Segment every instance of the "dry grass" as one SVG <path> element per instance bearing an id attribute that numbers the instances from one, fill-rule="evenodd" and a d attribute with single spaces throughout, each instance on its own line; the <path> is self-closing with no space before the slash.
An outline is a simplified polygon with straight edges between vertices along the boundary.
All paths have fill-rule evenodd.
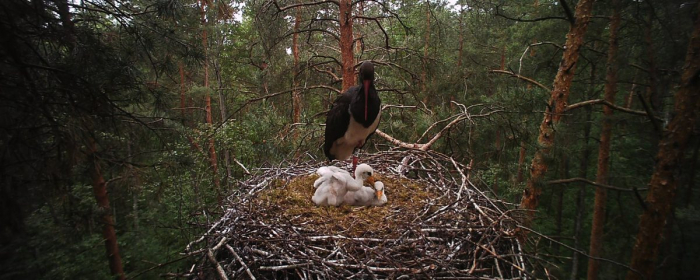
<path id="1" fill-rule="evenodd" d="M 253 201 L 259 207 L 267 209 L 269 214 L 268 218 L 276 219 L 280 216 L 289 223 L 315 229 L 319 234 L 340 234 L 350 237 L 361 237 L 372 234 L 380 234 L 386 237 L 395 238 L 403 232 L 398 232 L 395 228 L 406 228 L 398 225 L 409 225 L 423 207 L 425 202 L 436 199 L 442 191 L 428 185 L 412 180 L 399 178 L 391 175 L 374 175 L 385 184 L 385 190 L 388 200 L 387 204 L 379 207 L 369 206 L 358 207 L 343 205 L 339 207 L 329 206 L 319 207 L 311 201 L 314 191 L 313 182 L 319 177 L 315 174 L 295 177 L 288 181 L 279 180 L 271 183 L 269 187 L 257 194 Z"/>

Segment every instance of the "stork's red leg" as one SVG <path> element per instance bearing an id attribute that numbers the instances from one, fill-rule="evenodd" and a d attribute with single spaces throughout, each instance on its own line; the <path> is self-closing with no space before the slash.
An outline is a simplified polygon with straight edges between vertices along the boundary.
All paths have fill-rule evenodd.
<path id="1" fill-rule="evenodd" d="M 352 160 L 353 163 L 352 168 L 352 172 L 350 173 L 355 174 L 355 170 L 358 163 L 358 157 L 354 154 L 353 153 Z"/>

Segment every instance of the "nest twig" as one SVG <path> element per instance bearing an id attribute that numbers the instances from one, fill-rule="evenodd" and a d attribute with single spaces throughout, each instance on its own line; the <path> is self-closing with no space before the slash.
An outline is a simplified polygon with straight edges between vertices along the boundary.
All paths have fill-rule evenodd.
<path id="1" fill-rule="evenodd" d="M 532 267 L 515 234 L 518 224 L 511 216 L 511 211 L 498 200 L 491 199 L 470 182 L 465 174 L 466 167 L 445 155 L 433 152 L 409 150 L 385 152 L 362 156 L 363 162 L 370 164 L 386 183 L 386 192 L 390 203 L 382 207 L 318 207 L 309 202 L 313 191 L 313 172 L 324 163 L 314 162 L 289 163 L 284 167 L 262 169 L 255 175 L 239 184 L 239 188 L 228 198 L 228 208 L 222 218 L 213 224 L 204 235 L 187 246 L 186 254 L 200 256 L 189 272 L 183 276 L 202 279 L 272 279 L 276 278 L 315 279 L 355 278 L 364 279 L 390 278 L 395 279 L 433 278 L 470 279 L 488 278 L 517 279 L 532 278 Z"/>

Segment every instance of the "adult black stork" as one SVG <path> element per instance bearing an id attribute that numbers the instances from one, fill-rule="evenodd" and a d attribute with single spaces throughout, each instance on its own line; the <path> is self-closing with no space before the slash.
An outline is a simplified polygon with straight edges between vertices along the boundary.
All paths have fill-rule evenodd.
<path id="1" fill-rule="evenodd" d="M 325 131 L 325 135 L 324 152 L 329 160 L 337 159 L 342 160 L 347 160 L 354 152 L 355 148 L 362 148 L 367 140 L 376 130 L 380 120 L 381 114 L 381 102 L 374 85 L 374 65 L 368 61 L 362 63 L 359 69 L 359 78 L 360 84 L 350 88 L 335 100 L 332 107 L 327 115 Z M 357 157 L 353 157 L 353 171 L 357 164 Z"/>

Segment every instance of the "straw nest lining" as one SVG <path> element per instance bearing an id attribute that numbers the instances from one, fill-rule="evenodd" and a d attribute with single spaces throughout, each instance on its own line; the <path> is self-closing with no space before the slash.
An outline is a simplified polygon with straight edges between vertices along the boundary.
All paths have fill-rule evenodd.
<path id="1" fill-rule="evenodd" d="M 203 236 L 188 245 L 186 254 L 201 256 L 186 276 L 201 278 L 255 278 L 330 279 L 350 277 L 357 278 L 392 278 L 399 279 L 430 278 L 475 279 L 482 278 L 529 278 L 527 260 L 515 235 L 516 224 L 504 206 L 489 198 L 468 181 L 464 171 L 465 167 L 447 156 L 433 152 L 403 151 L 364 155 L 363 162 L 371 165 L 385 185 L 388 203 L 381 207 L 318 207 L 312 203 L 314 171 L 324 163 L 300 163 L 278 168 L 262 169 L 260 173 L 240 183 L 239 189 L 228 198 L 229 206 L 222 218 L 212 225 Z"/>

